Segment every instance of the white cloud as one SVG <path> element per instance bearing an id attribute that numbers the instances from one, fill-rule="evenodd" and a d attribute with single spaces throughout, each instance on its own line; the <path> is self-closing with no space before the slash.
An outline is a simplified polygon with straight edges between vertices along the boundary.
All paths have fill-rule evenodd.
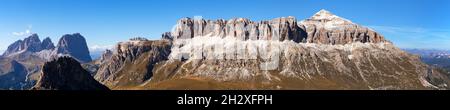
<path id="1" fill-rule="evenodd" d="M 32 30 L 32 25 L 28 25 L 28 27 L 25 31 L 21 32 L 12 32 L 12 35 L 15 36 L 19 37 L 28 36 L 32 34 L 31 28 Z"/>
<path id="2" fill-rule="evenodd" d="M 89 46 L 89 51 L 92 52 L 102 52 L 108 49 L 111 50 L 114 48 L 114 45 L 91 45 L 93 46 Z"/>

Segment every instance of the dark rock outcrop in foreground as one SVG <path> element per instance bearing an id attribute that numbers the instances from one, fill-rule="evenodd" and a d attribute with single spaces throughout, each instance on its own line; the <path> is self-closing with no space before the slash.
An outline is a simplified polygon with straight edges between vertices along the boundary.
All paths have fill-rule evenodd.
<path id="1" fill-rule="evenodd" d="M 12 44 L 8 46 L 8 48 L 2 55 L 0 59 L 0 89 L 25 89 L 27 90 L 34 86 L 39 79 L 39 75 L 41 72 L 41 67 L 47 62 L 62 56 L 69 56 L 74 58 L 79 62 L 86 63 L 92 60 L 90 56 L 86 41 L 86 40 L 80 33 L 73 34 L 67 34 L 61 37 L 56 48 L 52 40 L 48 37 L 41 41 L 38 34 L 33 34 L 22 40 L 18 40 Z M 95 70 L 96 72 L 95 66 L 89 66 L 88 70 L 90 71 Z M 21 67 L 24 67 L 22 71 Z"/>
<path id="2" fill-rule="evenodd" d="M 37 83 L 32 89 L 33 90 L 109 90 L 109 88 L 103 85 L 98 82 L 85 70 L 81 67 L 80 63 L 76 61 L 76 60 L 69 57 L 62 57 L 50 62 L 47 62 L 43 67 L 41 77 L 40 79 Z"/>

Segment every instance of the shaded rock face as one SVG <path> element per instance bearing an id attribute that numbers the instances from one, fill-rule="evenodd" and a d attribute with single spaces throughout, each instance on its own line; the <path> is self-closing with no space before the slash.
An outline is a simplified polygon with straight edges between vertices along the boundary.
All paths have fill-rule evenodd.
<path id="1" fill-rule="evenodd" d="M 11 54 L 13 54 L 19 52 L 38 52 L 45 49 L 49 46 L 49 43 L 53 44 L 51 42 L 51 41 L 46 40 L 45 45 L 43 45 L 39 38 L 40 37 L 36 34 L 33 34 L 23 40 L 19 40 L 10 45 L 3 55 L 3 56 L 7 56 Z"/>
<path id="2" fill-rule="evenodd" d="M 42 49 L 46 50 L 50 50 L 55 48 L 55 47 L 53 43 L 49 37 L 45 38 L 42 42 Z"/>
<path id="3" fill-rule="evenodd" d="M 22 46 L 23 42 L 22 44 L 23 41 L 21 40 L 19 40 L 15 42 L 8 46 L 7 50 L 3 53 L 3 56 L 7 56 L 13 53 L 23 50 L 24 47 Z"/>
<path id="4" fill-rule="evenodd" d="M 8 46 L 8 48 L 3 55 L 3 56 L 8 57 L 15 57 L 13 56 L 22 53 L 27 53 L 25 52 L 32 53 L 36 53 L 41 51 L 46 50 L 52 51 L 55 47 L 50 38 L 46 38 L 41 42 L 37 34 L 32 34 L 32 35 L 28 37 L 23 40 L 19 40 Z"/>
<path id="5" fill-rule="evenodd" d="M 427 65 L 421 63 L 419 59 L 404 52 L 389 43 L 379 43 L 375 44 L 365 43 L 358 43 L 346 44 L 341 46 L 317 44 L 307 44 L 291 42 L 276 42 L 264 41 L 268 44 L 261 47 L 262 42 L 249 42 L 243 43 L 244 47 L 248 47 L 260 49 L 259 53 L 280 53 L 267 56 L 264 55 L 246 59 L 230 58 L 225 57 L 216 59 L 210 56 L 220 56 L 217 54 L 208 55 L 203 57 L 196 57 L 195 54 L 189 54 L 190 59 L 184 61 L 170 57 L 170 59 L 159 66 L 154 72 L 153 83 L 147 83 L 150 85 L 176 85 L 176 84 L 167 84 L 167 81 L 175 81 L 179 79 L 200 80 L 200 82 L 206 81 L 231 82 L 240 83 L 253 82 L 246 86 L 234 86 L 229 88 L 240 89 L 251 87 L 247 89 L 430 89 L 431 86 L 423 85 L 429 82 L 423 76 L 427 71 Z M 245 56 L 251 56 L 252 51 L 244 51 Z M 177 88 L 178 89 L 190 89 L 191 85 Z M 196 42 L 197 45 L 206 45 L 208 43 Z M 237 50 L 223 49 L 230 51 L 235 51 Z M 178 53 L 173 51 L 171 55 Z M 165 89 L 165 86 L 158 86 Z M 200 47 L 191 47 L 194 49 Z M 178 82 L 177 84 L 182 84 L 182 82 Z"/>
<path id="6" fill-rule="evenodd" d="M 123 42 L 119 43 L 116 47 L 116 51 L 112 55 L 110 59 L 100 65 L 100 67 L 95 77 L 97 80 L 110 87 L 113 87 L 119 84 L 124 85 L 136 85 L 141 83 L 149 79 L 154 75 L 152 71 L 155 64 L 161 61 L 167 60 L 168 55 L 170 54 L 171 44 L 169 41 L 165 40 L 154 41 L 140 40 L 132 40 L 134 41 Z"/>
<path id="7" fill-rule="evenodd" d="M 31 89 L 36 90 L 110 90 L 105 86 L 103 85 L 98 82 L 85 70 L 81 67 L 80 63 L 78 63 L 75 59 L 68 57 L 61 57 L 56 60 L 49 62 L 46 63 L 43 67 L 41 77 L 37 84 Z"/>
<path id="8" fill-rule="evenodd" d="M 23 45 L 21 46 L 25 49 L 24 50 L 32 52 L 37 52 L 42 50 L 41 43 L 41 42 L 37 34 L 32 34 L 32 35 L 27 38 L 26 37 L 23 41 Z"/>
<path id="9" fill-rule="evenodd" d="M 85 38 L 80 34 L 78 33 L 74 33 L 76 34 L 67 34 L 63 36 L 62 37 L 59 41 L 58 46 L 57 44 L 56 50 L 57 54 L 67 55 L 71 56 L 81 62 L 83 62 L 83 63 L 92 61 L 87 45 Z"/>
<path id="10" fill-rule="evenodd" d="M 0 90 L 5 90 L 10 89 L 15 90 L 20 89 L 25 89 L 27 71 L 25 67 L 23 65 L 16 61 L 5 58 L 0 58 Z"/>

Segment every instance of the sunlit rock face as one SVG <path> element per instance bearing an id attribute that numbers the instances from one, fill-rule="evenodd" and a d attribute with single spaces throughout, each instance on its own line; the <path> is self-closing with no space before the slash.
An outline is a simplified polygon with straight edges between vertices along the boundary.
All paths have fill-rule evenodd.
<path id="1" fill-rule="evenodd" d="M 306 34 L 297 24 L 297 20 L 293 17 L 289 17 L 285 18 L 277 18 L 270 21 L 264 21 L 258 22 L 250 21 L 249 19 L 241 18 L 226 20 L 221 19 L 217 20 L 205 20 L 200 18 L 198 19 L 184 18 L 178 21 L 174 31 L 172 33 L 175 39 L 188 39 L 199 36 L 215 36 L 223 38 L 228 36 L 236 38 L 240 40 L 271 40 L 278 41 L 289 40 L 293 40 L 297 42 L 301 42 L 302 38 L 306 38 Z"/>
<path id="2" fill-rule="evenodd" d="M 245 18 L 209 20 L 205 20 L 201 18 L 181 18 L 170 33 L 164 33 L 161 40 L 152 41 L 141 39 L 137 39 L 119 43 L 108 61 L 102 64 L 95 78 L 112 89 L 255 89 L 446 89 L 449 82 L 441 81 L 445 77 L 432 77 L 441 75 L 421 62 L 418 57 L 409 54 L 399 49 L 377 32 L 335 15 L 325 10 L 321 10 L 310 18 L 299 21 L 293 17 L 286 17 L 276 18 L 272 20 L 255 22 Z"/>
<path id="3" fill-rule="evenodd" d="M 304 26 L 307 33 L 308 34 L 306 42 L 312 43 L 327 44 L 344 44 L 356 42 L 369 43 L 374 43 L 387 42 L 382 35 L 368 28 L 354 23 L 348 20 L 335 15 L 325 10 L 321 10 L 314 15 L 308 19 L 300 21 L 299 25 Z"/>
<path id="4" fill-rule="evenodd" d="M 361 26 L 343 18 L 337 16 L 325 10 L 321 10 L 310 18 L 298 22 L 294 17 L 282 17 L 267 21 L 254 22 L 244 18 L 240 18 L 228 20 L 206 20 L 199 18 L 184 18 L 179 20 L 172 33 L 174 39 L 169 60 L 164 62 L 154 69 L 155 75 L 152 80 L 158 85 L 165 85 L 168 79 L 211 80 L 221 82 L 251 82 L 249 86 L 255 89 L 262 89 L 266 88 L 273 89 L 421 89 L 440 88 L 431 86 L 424 77 L 428 67 L 416 57 L 408 54 L 399 49 L 381 35 L 369 28 Z M 148 81 L 148 85 L 154 85 Z"/>
<path id="5" fill-rule="evenodd" d="M 89 50 L 87 46 L 86 40 L 82 35 L 78 33 L 73 33 L 75 34 L 69 34 L 63 35 L 61 39 L 59 41 L 56 50 L 55 50 L 57 55 L 58 54 L 60 56 L 70 56 L 74 58 L 83 63 L 89 62 L 92 61 Z"/>

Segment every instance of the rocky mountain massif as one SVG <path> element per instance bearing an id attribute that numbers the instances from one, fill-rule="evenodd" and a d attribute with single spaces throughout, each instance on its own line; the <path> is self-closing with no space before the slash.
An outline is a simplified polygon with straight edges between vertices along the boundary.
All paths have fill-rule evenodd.
<path id="1" fill-rule="evenodd" d="M 111 58 L 100 66 L 95 78 L 112 89 L 448 89 L 448 78 L 421 62 L 419 57 L 409 54 L 399 49 L 381 35 L 373 30 L 337 16 L 325 10 L 322 10 L 306 20 L 298 21 L 293 17 L 284 17 L 266 21 L 255 22 L 244 18 L 239 18 L 227 20 L 211 20 L 184 18 L 178 21 L 174 30 L 170 33 L 164 33 L 161 40 L 156 41 L 138 40 L 119 43 Z"/>
<path id="2" fill-rule="evenodd" d="M 43 66 L 45 62 L 50 61 L 59 57 L 64 56 L 70 56 L 76 59 L 81 62 L 89 62 L 93 60 L 89 57 L 89 52 L 87 48 L 86 39 L 78 33 L 73 34 L 67 34 L 61 37 L 56 47 L 49 37 L 45 38 L 42 42 L 37 34 L 33 34 L 23 40 L 19 40 L 10 45 L 1 57 L 2 69 L 2 74 L 0 77 L 5 77 L 4 79 L 0 79 L 0 82 L 6 82 L 4 83 L 0 83 L 1 86 L 0 89 L 28 89 L 32 87 L 36 82 L 39 78 L 39 75 Z M 16 85 L 21 85 L 20 87 Z"/>
<path id="3" fill-rule="evenodd" d="M 111 88 L 115 90 L 128 89 L 244 89 L 366 89 L 374 90 L 383 89 L 449 89 L 450 80 L 446 74 L 421 62 L 419 57 L 405 52 L 397 48 L 380 34 L 369 28 L 357 24 L 333 14 L 325 10 L 321 10 L 311 17 L 300 21 L 293 17 L 282 17 L 267 21 L 256 22 L 243 18 L 211 20 L 184 18 L 179 20 L 172 32 L 163 33 L 161 40 L 148 40 L 144 38 L 134 38 L 129 41 L 118 43 L 114 50 L 104 52 L 100 59 L 93 61 L 87 57 L 84 38 L 80 34 L 65 35 L 55 48 L 48 43 L 41 42 L 33 36 L 22 41 L 18 41 L 10 46 L 3 56 L 8 59 L 2 65 L 14 65 L 23 64 L 28 72 L 27 78 L 29 79 L 30 73 L 38 73 L 40 79 L 33 89 L 81 90 L 85 89 L 94 90 Z M 1 73 L 13 76 L 22 76 L 22 73 L 13 74 L 9 71 L 22 71 L 22 68 L 11 68 L 4 66 Z M 41 68 L 29 68 L 34 64 L 45 65 Z M 62 56 L 69 56 L 75 59 L 66 57 L 52 60 Z M 22 84 L 20 80 L 13 85 Z M 17 86 L 10 86 L 6 89 L 14 88 Z M 10 77 L 4 77 L 10 81 Z M 81 67 L 78 62 L 83 63 Z"/>
<path id="4" fill-rule="evenodd" d="M 302 21 L 298 23 L 296 18 L 292 17 L 293 16 L 278 18 L 268 21 L 253 22 L 245 18 L 239 18 L 227 20 L 220 19 L 218 20 L 210 20 L 198 19 L 184 18 L 178 21 L 177 25 L 173 33 L 172 33 L 175 39 L 189 39 L 201 36 L 211 36 L 223 38 L 230 37 L 236 38 L 238 40 L 267 40 L 278 41 L 291 40 L 295 42 L 325 44 L 345 44 L 355 42 L 360 42 L 364 43 L 368 42 L 373 43 L 386 42 L 383 36 L 368 28 L 357 25 L 348 20 L 339 17 L 325 10 L 321 10 L 310 18 Z"/>
<path id="5" fill-rule="evenodd" d="M 27 87 L 25 87 L 26 81 L 27 71 L 25 67 L 21 64 L 14 60 L 9 59 L 0 57 L 0 90 L 4 89 L 7 90 L 11 89 L 12 90 L 23 89 Z"/>

